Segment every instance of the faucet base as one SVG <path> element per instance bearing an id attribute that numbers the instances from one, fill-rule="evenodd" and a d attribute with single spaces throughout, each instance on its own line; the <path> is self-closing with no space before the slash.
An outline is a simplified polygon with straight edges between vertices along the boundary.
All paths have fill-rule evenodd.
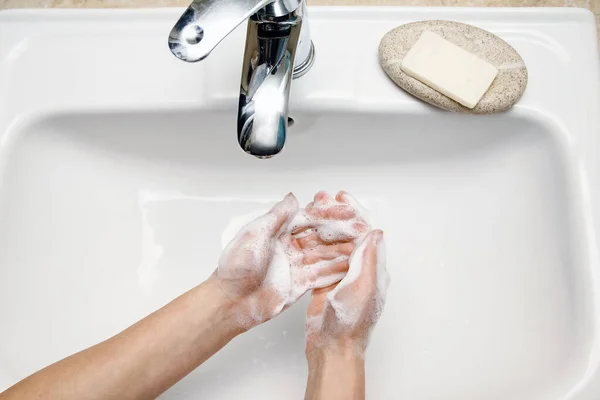
<path id="1" fill-rule="evenodd" d="M 293 79 L 299 78 L 307 73 L 310 69 L 314 63 L 315 59 L 315 50 L 313 42 L 311 40 L 310 44 L 310 48 L 308 56 L 301 64 L 294 67 L 293 74 Z"/>

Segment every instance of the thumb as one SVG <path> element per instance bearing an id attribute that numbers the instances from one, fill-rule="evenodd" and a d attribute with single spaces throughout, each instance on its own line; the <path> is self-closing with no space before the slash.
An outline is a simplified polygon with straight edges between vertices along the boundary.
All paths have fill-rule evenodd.
<path id="1" fill-rule="evenodd" d="M 339 300 L 347 299 L 347 301 L 358 303 L 364 303 L 371 296 L 379 291 L 385 292 L 389 284 L 389 277 L 385 264 L 385 246 L 383 238 L 383 232 L 380 230 L 373 230 L 366 235 L 360 243 L 356 246 L 349 259 L 349 269 L 347 274 L 333 291 L 329 295 L 331 299 L 336 298 Z"/>
<path id="2" fill-rule="evenodd" d="M 272 207 L 268 214 L 275 216 L 276 219 L 274 224 L 270 227 L 269 232 L 271 237 L 277 236 L 282 230 L 286 228 L 298 211 L 299 207 L 297 199 L 292 193 L 288 193 L 283 200 Z"/>

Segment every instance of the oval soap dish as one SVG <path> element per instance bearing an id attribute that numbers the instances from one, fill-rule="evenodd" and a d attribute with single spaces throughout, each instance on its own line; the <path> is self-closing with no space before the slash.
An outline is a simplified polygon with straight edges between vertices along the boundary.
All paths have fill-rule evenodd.
<path id="1" fill-rule="evenodd" d="M 412 95 L 430 104 L 449 111 L 467 113 L 484 114 L 502 112 L 513 106 L 522 95 L 527 85 L 528 75 L 526 65 L 517 51 L 501 38 L 480 28 L 467 24 L 450 21 L 432 20 L 408 23 L 400 26 L 390 31 L 382 38 L 379 48 L 379 59 L 382 67 L 388 76 L 399 86 Z M 473 109 L 468 108 L 403 72 L 401 68 L 401 62 L 404 57 L 419 38 L 423 31 L 430 31 L 459 46 L 470 53 L 474 54 L 498 68 L 498 74 L 488 90 Z"/>

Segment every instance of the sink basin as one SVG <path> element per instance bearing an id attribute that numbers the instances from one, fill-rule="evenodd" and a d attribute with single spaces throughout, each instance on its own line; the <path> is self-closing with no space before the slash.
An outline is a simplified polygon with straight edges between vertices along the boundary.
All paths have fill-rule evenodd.
<path id="1" fill-rule="evenodd" d="M 310 73 L 293 83 L 290 116 L 295 120 L 283 153 L 269 161 L 252 158 L 239 150 L 234 129 L 244 31 L 238 28 L 205 62 L 188 65 L 173 58 L 166 45 L 166 34 L 182 10 L 58 11 L 13 11 L 0 13 L 0 359 L 0 391 L 42 367 L 115 334 L 208 277 L 214 269 L 230 224 L 268 207 L 290 190 L 305 204 L 318 189 L 352 191 L 371 211 L 373 225 L 385 230 L 389 249 L 388 266 L 393 279 L 385 312 L 374 333 L 367 357 L 367 397 L 373 399 L 596 399 L 600 384 L 600 271 L 598 230 L 600 226 L 600 73 L 593 16 L 581 10 L 560 9 L 312 8 L 310 18 L 318 59 Z M 388 30 L 402 23 L 426 19 L 448 19 L 471 23 L 500 35 L 520 52 L 528 65 L 530 80 L 525 96 L 510 112 L 490 116 L 465 116 L 435 110 L 402 93 L 377 65 L 377 42 Z M 280 317 L 240 337 L 162 396 L 166 399 L 301 398 L 305 386 L 304 317 L 306 298 Z"/>

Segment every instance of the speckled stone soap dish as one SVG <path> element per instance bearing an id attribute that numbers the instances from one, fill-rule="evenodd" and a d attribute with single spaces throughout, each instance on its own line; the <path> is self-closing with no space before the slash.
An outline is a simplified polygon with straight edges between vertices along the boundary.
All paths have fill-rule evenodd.
<path id="1" fill-rule="evenodd" d="M 442 21 L 432 20 L 415 22 L 402 25 L 388 32 L 381 41 L 379 49 L 379 58 L 383 69 L 394 82 L 408 93 L 430 104 L 449 111 L 466 113 L 483 114 L 502 112 L 513 106 L 523 94 L 527 85 L 528 75 L 526 65 L 517 51 L 501 38 L 489 32 L 471 25 L 450 21 Z M 430 31 L 437 34 L 497 67 L 498 74 L 489 89 L 476 106 L 472 110 L 466 107 L 403 72 L 401 68 L 401 61 L 418 39 L 423 31 Z"/>

